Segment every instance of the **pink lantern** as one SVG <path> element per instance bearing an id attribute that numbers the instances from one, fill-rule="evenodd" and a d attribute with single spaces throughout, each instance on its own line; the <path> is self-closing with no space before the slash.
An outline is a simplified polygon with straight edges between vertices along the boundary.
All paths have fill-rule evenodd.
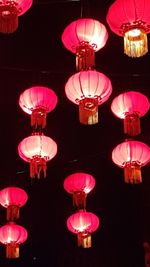
<path id="1" fill-rule="evenodd" d="M 122 168 L 124 168 L 124 174 L 125 182 L 128 183 L 141 183 L 142 181 L 141 171 L 141 167 L 145 166 L 150 160 L 150 148 L 145 144 L 141 142 L 128 140 L 116 146 L 112 152 L 112 159 L 115 164 Z"/>
<path id="2" fill-rule="evenodd" d="M 25 242 L 28 236 L 28 234 L 25 228 L 19 225 L 15 224 L 12 222 L 9 223 L 5 225 L 0 228 L 0 242 L 5 245 L 6 245 L 6 258 L 18 258 L 19 256 L 19 245 Z"/>
<path id="3" fill-rule="evenodd" d="M 46 87 L 38 86 L 34 86 L 36 87 L 32 87 L 24 91 L 20 96 L 19 100 L 19 104 L 23 111 L 31 115 L 31 125 L 34 129 L 35 130 L 44 128 L 46 125 L 46 117 L 47 113 L 51 111 L 56 107 L 57 101 L 57 97 L 53 90 Z"/>
<path id="4" fill-rule="evenodd" d="M 147 37 L 147 33 L 149 33 L 150 31 L 150 1 L 148 0 L 116 0 L 110 7 L 108 11 L 107 17 L 107 21 L 112 31 L 118 35 L 124 37 L 124 53 L 131 57 L 138 57 L 142 56 L 146 54 L 148 50 Z"/>
<path id="5" fill-rule="evenodd" d="M 68 230 L 75 234 L 77 234 L 78 242 L 78 246 L 83 246 L 81 247 L 87 248 L 91 247 L 91 233 L 97 230 L 99 226 L 99 218 L 94 214 L 93 213 L 80 210 L 81 211 L 79 211 L 72 215 L 67 219 L 67 226 Z"/>
<path id="6" fill-rule="evenodd" d="M 68 99 L 79 106 L 79 119 L 81 123 L 86 124 L 94 124 L 98 123 L 98 105 L 102 104 L 108 99 L 112 92 L 112 87 L 111 82 L 108 77 L 101 73 L 96 71 L 97 70 L 88 70 L 86 71 L 82 71 L 75 74 L 69 78 L 65 86 L 65 92 Z"/>
<path id="7" fill-rule="evenodd" d="M 30 177 L 34 179 L 36 175 L 38 179 L 40 176 L 41 172 L 43 172 L 45 178 L 46 176 L 46 171 L 47 167 L 46 166 L 46 162 L 49 161 L 56 155 L 57 151 L 57 145 L 54 140 L 53 140 L 49 137 L 43 135 L 35 134 L 34 134 L 22 140 L 18 146 L 18 152 L 20 157 L 25 161 L 30 163 Z"/>
<path id="8" fill-rule="evenodd" d="M 32 4 L 32 0 L 11 0 L 5 1 L 7 0 L 1 0 L 0 3 L 0 32 L 5 33 L 12 33 L 17 30 L 18 26 L 18 16 L 20 16 L 24 14 L 31 6 Z"/>
<path id="9" fill-rule="evenodd" d="M 99 50 L 103 47 L 104 47 L 108 38 L 108 34 L 106 29 L 104 25 L 98 21 L 90 18 L 81 18 L 75 21 L 74 21 L 67 26 L 64 31 L 62 35 L 62 41 L 65 47 L 71 52 L 76 54 L 76 66 L 78 71 L 83 70 L 92 69 L 95 65 L 95 52 Z"/>
<path id="10" fill-rule="evenodd" d="M 95 184 L 95 180 L 93 176 L 89 174 L 85 173 L 74 173 L 70 175 L 64 180 L 64 189 L 69 193 L 73 195 L 73 204 L 79 209 L 85 209 L 86 205 L 86 197 L 89 192 L 94 188 Z"/>
<path id="11" fill-rule="evenodd" d="M 7 220 L 9 221 L 13 221 L 19 218 L 19 213 L 20 207 L 24 206 L 26 204 L 28 197 L 27 193 L 22 189 L 17 187 L 8 187 L 0 191 L 0 204 L 7 209 Z"/>
<path id="12" fill-rule="evenodd" d="M 128 92 L 126 92 L 117 96 L 113 101 L 111 107 L 112 112 L 119 118 L 123 119 L 124 121 L 124 133 L 133 136 L 137 135 L 141 133 L 140 121 L 140 117 L 144 116 L 147 112 L 149 109 L 150 104 L 148 98 L 144 95 L 138 92 L 132 91 Z"/>

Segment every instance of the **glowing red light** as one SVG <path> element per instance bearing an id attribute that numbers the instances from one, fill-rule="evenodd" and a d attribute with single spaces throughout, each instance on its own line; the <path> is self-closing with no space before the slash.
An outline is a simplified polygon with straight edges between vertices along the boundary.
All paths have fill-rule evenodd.
<path id="1" fill-rule="evenodd" d="M 124 174 L 125 182 L 128 183 L 141 183 L 142 181 L 141 171 L 141 167 L 145 166 L 150 160 L 150 147 L 145 144 L 141 142 L 137 141 L 133 141 L 129 140 L 122 143 L 118 145 L 113 149 L 112 154 L 112 159 L 115 164 L 122 168 L 124 168 Z"/>

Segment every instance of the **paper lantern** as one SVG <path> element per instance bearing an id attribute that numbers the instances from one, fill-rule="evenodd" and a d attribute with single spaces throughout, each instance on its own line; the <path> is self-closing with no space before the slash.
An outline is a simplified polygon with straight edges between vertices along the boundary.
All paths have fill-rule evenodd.
<path id="1" fill-rule="evenodd" d="M 85 209 L 86 205 L 86 197 L 89 192 L 94 188 L 95 184 L 95 180 L 93 176 L 89 174 L 80 172 L 78 173 L 74 173 L 68 176 L 64 181 L 64 189 L 69 193 L 73 195 L 73 204 L 79 209 Z"/>
<path id="2" fill-rule="evenodd" d="M 19 225 L 13 223 L 13 222 L 9 222 L 11 223 L 5 225 L 0 228 L 0 242 L 5 245 L 6 245 L 6 258 L 18 258 L 19 256 L 19 248 L 20 244 L 24 243 L 26 241 L 28 234 L 27 235 L 27 230 L 23 227 Z"/>
<path id="3" fill-rule="evenodd" d="M 91 233 L 97 230 L 99 226 L 99 218 L 94 214 L 93 213 L 80 210 L 81 211 L 79 211 L 72 215 L 67 219 L 67 226 L 68 230 L 75 234 L 77 234 L 78 242 L 78 246 L 82 246 L 84 248 L 90 248 L 91 246 Z"/>
<path id="4" fill-rule="evenodd" d="M 147 112 L 149 109 L 150 104 L 148 98 L 144 95 L 138 92 L 133 91 L 129 91 L 119 95 L 112 101 L 111 109 L 114 114 L 119 118 L 124 120 L 124 133 L 129 135 L 131 136 L 135 136 L 141 133 L 140 121 L 140 117 L 144 116 Z"/>
<path id="5" fill-rule="evenodd" d="M 94 68 L 95 64 L 95 52 L 99 50 L 103 47 L 104 47 L 108 38 L 108 34 L 106 29 L 104 25 L 98 21 L 90 18 L 81 18 L 75 21 L 74 21 L 67 26 L 64 31 L 62 35 L 62 41 L 66 49 L 76 54 L 76 64 L 77 70 L 85 70 Z"/>
<path id="6" fill-rule="evenodd" d="M 65 86 L 65 92 L 68 99 L 79 106 L 79 119 L 82 124 L 94 124 L 98 123 L 98 105 L 100 105 L 104 103 L 108 99 L 112 92 L 112 87 L 111 82 L 107 76 L 95 70 L 88 70 L 86 71 L 82 71 L 75 74 L 69 78 Z"/>
<path id="7" fill-rule="evenodd" d="M 0 32 L 3 33 L 12 33 L 17 30 L 18 26 L 18 16 L 20 16 L 24 14 L 31 6 L 32 4 L 32 0 L 11 0 L 5 1 L 7 0 L 1 0 L 0 3 Z"/>
<path id="8" fill-rule="evenodd" d="M 40 178 L 41 172 L 45 178 L 46 176 L 46 170 L 47 168 L 46 163 L 49 161 L 56 155 L 57 151 L 57 145 L 55 141 L 49 137 L 42 135 L 38 134 L 34 134 L 22 140 L 18 146 L 18 152 L 20 157 L 25 161 L 30 163 L 30 177 L 32 178 L 36 178 L 34 177 Z"/>
<path id="9" fill-rule="evenodd" d="M 31 125 L 34 129 L 35 131 L 43 129 L 46 125 L 46 117 L 47 113 L 53 110 L 56 106 L 58 99 L 57 101 L 57 97 L 53 90 L 49 88 L 41 86 L 34 86 L 24 91 L 20 96 L 19 100 L 19 104 L 23 111 L 31 115 Z"/>
<path id="10" fill-rule="evenodd" d="M 148 146 L 142 142 L 130 140 L 128 140 L 116 146 L 112 152 L 112 159 L 115 164 L 122 168 L 124 168 L 124 178 L 126 183 L 130 183 L 134 184 L 142 182 L 141 167 L 145 166 L 150 160 L 150 150 L 149 146 Z"/>
<path id="11" fill-rule="evenodd" d="M 17 187 L 8 187 L 0 191 L 0 204 L 7 209 L 7 220 L 9 221 L 13 221 L 19 218 L 19 213 L 20 207 L 24 206 L 26 204 L 28 197 L 27 193 L 22 189 Z"/>
<path id="12" fill-rule="evenodd" d="M 108 11 L 107 17 L 107 21 L 112 31 L 118 35 L 124 37 L 124 53 L 131 57 L 138 57 L 142 56 L 146 54 L 148 50 L 147 37 L 147 33 L 149 33 L 150 31 L 150 1 L 148 0 L 116 0 L 110 7 Z"/>

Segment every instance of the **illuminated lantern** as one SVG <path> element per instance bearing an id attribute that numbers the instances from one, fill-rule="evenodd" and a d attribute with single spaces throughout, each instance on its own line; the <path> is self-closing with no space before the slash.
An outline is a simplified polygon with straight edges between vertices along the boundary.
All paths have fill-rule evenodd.
<path id="1" fill-rule="evenodd" d="M 145 166 L 150 160 L 150 148 L 145 144 L 141 142 L 128 140 L 116 146 L 112 152 L 112 159 L 115 164 L 122 168 L 124 168 L 124 178 L 126 183 L 133 183 L 131 184 L 141 183 L 142 181 L 141 171 L 141 167 Z"/>
<path id="2" fill-rule="evenodd" d="M 94 188 L 95 184 L 95 180 L 93 176 L 89 174 L 85 173 L 74 173 L 70 175 L 64 180 L 64 187 L 67 192 L 72 194 L 73 196 L 73 204 L 79 209 L 85 209 L 86 205 L 86 197 L 89 192 Z"/>
<path id="3" fill-rule="evenodd" d="M 20 207 L 24 206 L 26 203 L 28 198 L 27 194 L 23 189 L 16 187 L 8 187 L 0 191 L 0 204 L 7 209 L 7 220 L 9 221 L 13 221 L 19 218 L 19 213 Z"/>
<path id="4" fill-rule="evenodd" d="M 19 248 L 20 244 L 24 243 L 26 240 L 28 235 L 26 229 L 23 227 L 12 222 L 9 223 L 5 225 L 0 228 L 0 242 L 5 245 L 6 245 L 6 258 L 18 258 L 19 256 Z"/>
<path id="5" fill-rule="evenodd" d="M 124 133 L 130 135 L 130 136 L 134 136 L 140 134 L 141 132 L 140 121 L 140 117 L 144 116 L 149 109 L 150 104 L 149 103 L 148 98 L 144 95 L 138 92 L 132 91 L 128 92 L 126 92 L 116 97 L 113 101 L 111 107 L 112 112 L 118 117 L 124 120 Z"/>
<path id="6" fill-rule="evenodd" d="M 70 77 L 65 86 L 65 92 L 68 99 L 79 106 L 79 119 L 82 124 L 94 124 L 98 123 L 98 105 L 102 104 L 108 99 L 112 92 L 112 87 L 111 82 L 108 77 L 101 73 L 96 71 L 97 70 L 89 70 L 85 71 L 82 71 L 77 73 Z"/>
<path id="7" fill-rule="evenodd" d="M 62 41 L 66 49 L 76 54 L 76 64 L 77 70 L 85 70 L 94 68 L 95 64 L 95 53 L 103 47 L 104 47 L 108 38 L 108 34 L 106 29 L 104 25 L 98 21 L 90 18 L 81 18 L 75 21 L 74 21 L 66 27 L 62 35 Z"/>
<path id="8" fill-rule="evenodd" d="M 150 1 L 148 0 L 116 0 L 110 7 L 108 11 L 107 17 L 107 21 L 112 31 L 118 35 L 124 37 L 124 53 L 131 57 L 139 57 L 144 55 L 148 52 L 147 35 L 150 31 Z"/>
<path id="9" fill-rule="evenodd" d="M 18 16 L 20 16 L 24 14 L 31 6 L 32 4 L 32 0 L 11 0 L 5 1 L 7 0 L 1 0 L 0 3 L 0 32 L 3 33 L 12 33 L 17 30 L 18 26 Z"/>
<path id="10" fill-rule="evenodd" d="M 47 167 L 46 165 L 47 161 L 49 161 L 56 155 L 57 151 L 57 145 L 54 140 L 49 137 L 48 137 L 44 135 L 34 134 L 22 140 L 18 146 L 18 152 L 20 157 L 25 161 L 30 163 L 30 177 L 32 178 L 36 178 L 34 177 L 40 178 L 40 174 L 43 173 L 44 177 L 46 177 L 46 171 Z"/>
<path id="11" fill-rule="evenodd" d="M 99 226 L 99 218 L 94 214 L 93 213 L 80 210 L 74 214 L 71 215 L 67 220 L 67 227 L 72 233 L 77 234 L 78 242 L 78 246 L 82 246 L 84 248 L 90 248 L 91 246 L 91 233 L 97 230 Z"/>
<path id="12" fill-rule="evenodd" d="M 19 104 L 23 111 L 31 115 L 31 125 L 34 129 L 35 130 L 44 128 L 46 125 L 46 117 L 47 113 L 51 111 L 56 107 L 57 101 L 57 97 L 53 90 L 46 87 L 38 86 L 34 86 L 36 87 L 32 87 L 24 91 L 20 96 L 19 100 Z"/>

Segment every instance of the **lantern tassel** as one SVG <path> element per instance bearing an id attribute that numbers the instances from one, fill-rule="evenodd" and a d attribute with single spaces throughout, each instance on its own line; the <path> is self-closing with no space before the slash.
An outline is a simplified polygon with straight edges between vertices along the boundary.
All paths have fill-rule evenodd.
<path id="1" fill-rule="evenodd" d="M 38 109 L 34 109 L 32 112 L 31 117 L 31 126 L 33 127 L 34 131 L 37 131 L 38 129 L 40 130 L 44 128 L 45 128 L 46 124 L 46 116 L 47 114 L 45 109 L 43 108 L 36 108 Z"/>
<path id="2" fill-rule="evenodd" d="M 78 233 L 77 237 L 78 241 L 78 246 L 82 246 L 84 248 L 90 248 L 92 246 L 91 241 L 91 235 L 90 234 L 86 232 L 87 233 L 83 232 L 79 232 L 81 233 Z"/>
<path id="3" fill-rule="evenodd" d="M 141 133 L 140 120 L 139 115 L 135 113 L 133 114 L 128 114 L 125 116 L 124 123 L 124 133 L 129 135 L 131 136 L 135 136 L 140 134 Z"/>
<path id="4" fill-rule="evenodd" d="M 90 43 L 82 41 L 76 49 L 76 67 L 77 71 L 85 70 L 94 69 L 95 65 L 95 55 L 94 46 L 89 45 L 89 44 Z"/>
<path id="5" fill-rule="evenodd" d="M 84 209 L 83 210 L 86 208 L 86 193 L 83 191 L 75 191 L 73 194 L 73 205 L 78 208 L 78 210 Z"/>
<path id="6" fill-rule="evenodd" d="M 140 165 L 135 162 L 128 162 L 124 168 L 124 175 L 125 181 L 126 183 L 130 183 L 135 184 L 140 183 L 142 182 L 141 169 Z"/>
<path id="7" fill-rule="evenodd" d="M 0 5 L 0 32 L 5 33 L 13 33 L 18 27 L 18 11 L 15 5 L 16 4 L 8 4 L 6 5 Z"/>
<path id="8" fill-rule="evenodd" d="M 35 176 L 39 179 L 40 179 L 41 171 L 43 174 L 44 178 L 46 178 L 46 170 L 47 168 L 46 163 L 46 159 L 44 158 L 39 157 L 41 156 L 37 156 L 33 157 L 30 163 L 30 176 L 31 178 L 35 178 Z"/>
<path id="9" fill-rule="evenodd" d="M 80 123 L 87 125 L 92 125 L 98 123 L 98 98 L 85 98 L 79 101 L 79 117 Z"/>
<path id="10" fill-rule="evenodd" d="M 19 219 L 19 213 L 20 209 L 19 206 L 13 205 L 11 205 L 7 207 L 7 221 L 14 221 L 18 219 Z"/>
<path id="11" fill-rule="evenodd" d="M 130 57 L 140 57 L 144 55 L 148 52 L 148 48 L 147 35 L 144 30 L 136 28 L 134 29 L 130 29 L 129 31 L 125 32 L 124 37 L 124 53 Z"/>
<path id="12" fill-rule="evenodd" d="M 11 242 L 12 243 L 6 244 L 6 258 L 11 258 L 11 259 L 15 258 L 19 258 L 19 245 L 15 243 Z"/>

